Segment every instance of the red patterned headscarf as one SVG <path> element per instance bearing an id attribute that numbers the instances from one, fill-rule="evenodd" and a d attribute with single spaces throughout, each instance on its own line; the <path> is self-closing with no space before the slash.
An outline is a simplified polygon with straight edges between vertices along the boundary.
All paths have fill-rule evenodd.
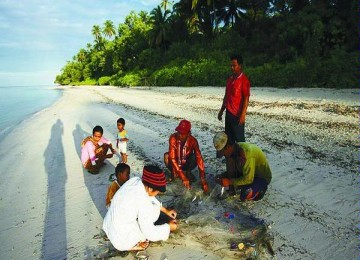
<path id="1" fill-rule="evenodd" d="M 165 192 L 166 190 L 166 180 L 164 172 L 158 167 L 153 165 L 145 165 L 143 169 L 142 181 L 145 185 L 161 192 Z"/>

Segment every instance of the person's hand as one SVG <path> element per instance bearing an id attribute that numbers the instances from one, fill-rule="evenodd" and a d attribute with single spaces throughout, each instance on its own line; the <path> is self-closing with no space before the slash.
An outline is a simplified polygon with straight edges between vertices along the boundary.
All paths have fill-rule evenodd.
<path id="1" fill-rule="evenodd" d="M 190 189 L 190 181 L 186 178 L 182 181 L 184 186 L 188 189 Z"/>
<path id="2" fill-rule="evenodd" d="M 222 121 L 222 118 L 223 112 L 220 110 L 218 114 L 218 120 L 221 121 Z"/>
<path id="3" fill-rule="evenodd" d="M 202 187 L 205 193 L 207 193 L 209 190 L 208 184 L 207 183 L 204 177 L 203 179 L 202 177 L 201 181 Z"/>
<path id="4" fill-rule="evenodd" d="M 245 122 L 245 118 L 240 117 L 238 124 L 241 125 L 243 125 Z"/>
<path id="5" fill-rule="evenodd" d="M 175 210 L 167 210 L 167 215 L 173 219 L 176 219 L 177 213 Z"/>
<path id="6" fill-rule="evenodd" d="M 115 154 L 116 154 L 116 150 L 114 149 L 112 149 L 112 153 Z"/>
<path id="7" fill-rule="evenodd" d="M 178 226 L 177 221 L 176 220 L 172 220 L 168 223 L 170 227 L 170 231 L 172 232 L 176 230 Z"/>
<path id="8" fill-rule="evenodd" d="M 232 183 L 232 181 L 230 179 L 226 178 L 221 178 L 220 181 L 220 185 L 224 187 L 230 186 Z"/>

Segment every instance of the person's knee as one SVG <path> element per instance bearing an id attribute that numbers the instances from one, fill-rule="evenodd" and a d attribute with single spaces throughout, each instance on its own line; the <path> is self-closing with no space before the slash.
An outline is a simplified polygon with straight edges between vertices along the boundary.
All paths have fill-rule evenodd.
<path id="1" fill-rule="evenodd" d="M 164 154 L 164 163 L 168 168 L 169 162 L 169 153 L 167 152 L 165 153 Z"/>

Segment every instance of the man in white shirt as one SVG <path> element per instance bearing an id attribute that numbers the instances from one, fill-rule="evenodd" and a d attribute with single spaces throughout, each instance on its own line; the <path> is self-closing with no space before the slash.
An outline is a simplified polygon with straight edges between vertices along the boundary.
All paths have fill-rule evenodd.
<path id="1" fill-rule="evenodd" d="M 142 178 L 134 177 L 130 179 L 118 190 L 113 198 L 109 209 L 104 219 L 103 228 L 109 239 L 115 248 L 121 251 L 126 251 L 143 250 L 147 248 L 150 241 L 154 241 L 167 240 L 171 231 L 175 231 L 177 228 L 176 218 L 177 214 L 175 210 L 169 210 L 163 207 L 162 204 L 154 197 L 161 192 L 166 192 L 166 180 L 164 172 L 156 166 L 150 165 L 143 167 L 143 174 Z M 154 224 L 160 216 L 160 212 L 164 213 L 170 218 L 170 222 L 160 225 Z"/>

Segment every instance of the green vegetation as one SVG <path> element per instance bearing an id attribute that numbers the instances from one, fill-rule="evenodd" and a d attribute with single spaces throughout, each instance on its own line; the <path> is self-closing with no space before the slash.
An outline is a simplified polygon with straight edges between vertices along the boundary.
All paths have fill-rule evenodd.
<path id="1" fill-rule="evenodd" d="M 357 87 L 357 70 L 358 66 L 357 51 L 357 18 L 358 4 L 355 0 L 329 1 L 292 0 L 288 1 L 280 0 L 263 1 L 253 0 L 231 0 L 227 1 L 213 0 L 181 0 L 172 5 L 168 0 L 161 0 L 159 6 L 149 12 L 130 13 L 122 24 L 115 29 L 113 22 L 107 20 L 103 26 L 94 25 L 92 31 L 94 41 L 78 52 L 62 69 L 61 74 L 57 76 L 55 82 L 64 85 L 96 85 L 137 86 L 149 85 L 166 86 L 224 86 L 227 76 L 231 73 L 229 65 L 229 55 L 240 52 L 244 59 L 244 70 L 254 86 L 291 87 L 319 87 L 342 88 Z"/>

